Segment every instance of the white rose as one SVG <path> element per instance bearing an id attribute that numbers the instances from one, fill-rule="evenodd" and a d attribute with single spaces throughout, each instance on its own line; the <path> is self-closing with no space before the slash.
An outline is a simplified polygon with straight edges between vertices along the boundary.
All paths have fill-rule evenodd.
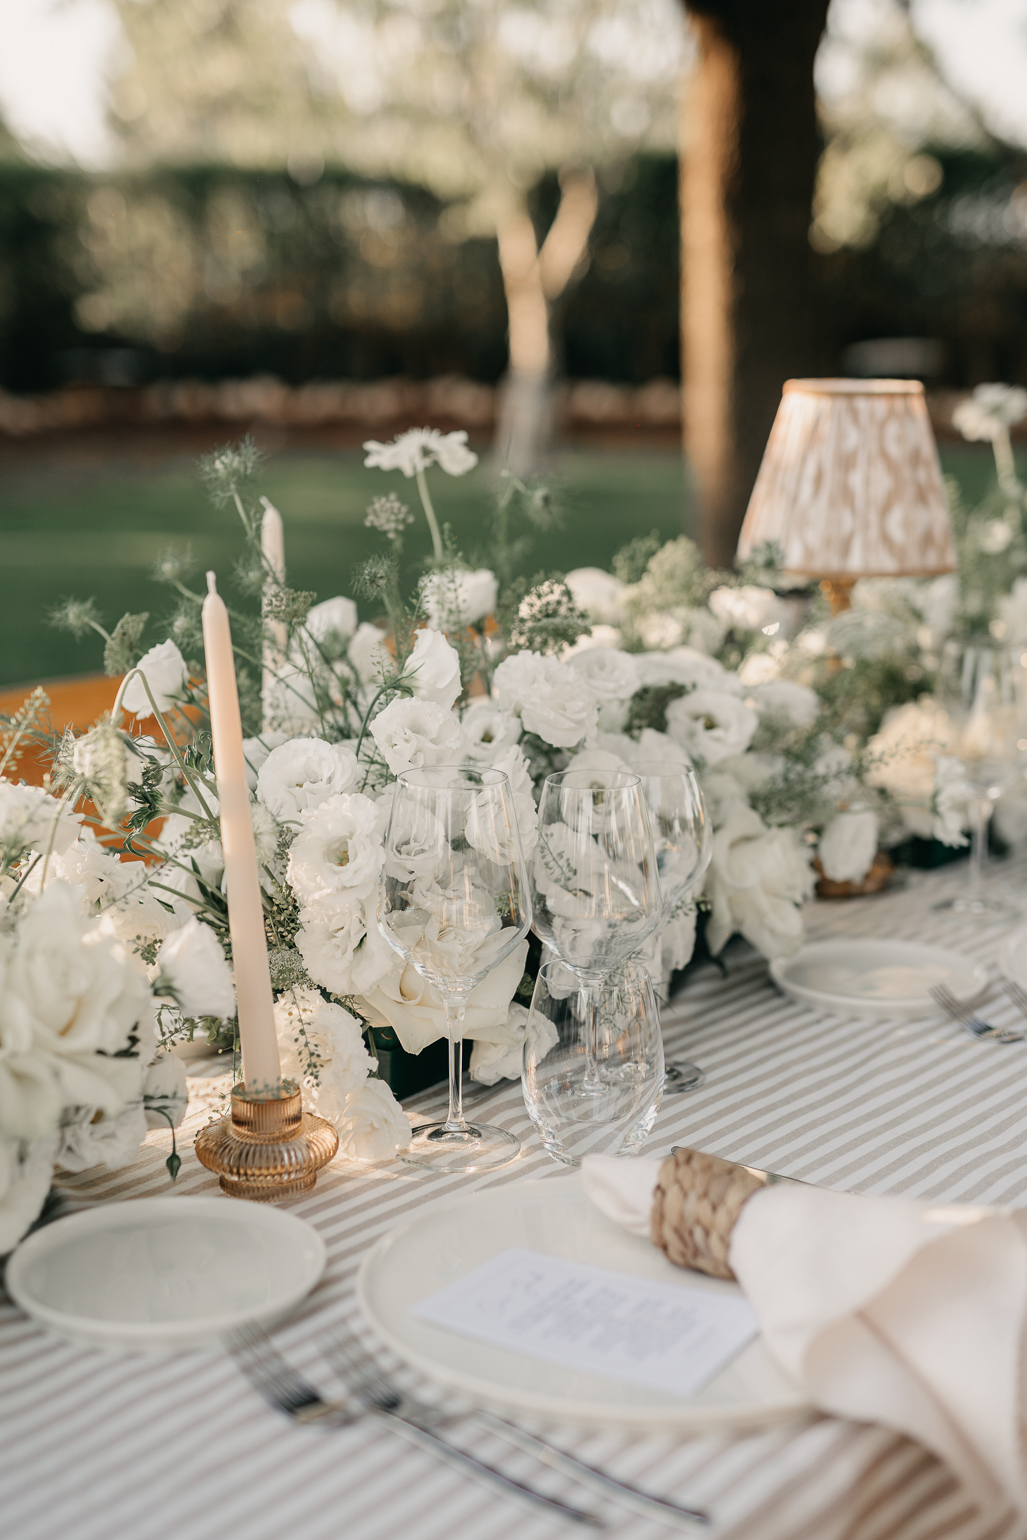
<path id="1" fill-rule="evenodd" d="M 331 660 L 342 657 L 346 649 L 346 645 L 356 632 L 358 620 L 357 607 L 351 599 L 341 596 L 335 596 L 312 607 L 306 617 L 304 628 L 315 642 L 321 654 Z"/>
<path id="2" fill-rule="evenodd" d="M 187 668 L 181 653 L 173 641 L 169 639 L 148 650 L 136 666 L 145 679 L 157 708 L 161 713 L 166 713 L 173 704 L 182 697 L 187 680 Z M 153 715 L 153 706 L 141 679 L 137 673 L 131 678 L 122 697 L 122 705 L 127 712 L 143 718 Z"/>
<path id="3" fill-rule="evenodd" d="M 668 704 L 666 715 L 667 735 L 680 744 L 694 757 L 711 766 L 729 756 L 743 753 L 748 747 L 760 723 L 756 712 L 735 697 L 719 691 L 698 689 Z"/>
<path id="4" fill-rule="evenodd" d="M 374 989 L 393 965 L 395 955 L 379 932 L 374 913 L 376 893 L 361 901 L 351 901 L 341 895 L 321 893 L 301 908 L 296 943 L 309 976 L 316 983 L 341 996 L 366 994 Z"/>
<path id="5" fill-rule="evenodd" d="M 635 655 L 641 686 L 654 686 L 679 683 L 689 689 L 715 690 L 733 694 L 741 694 L 742 687 L 737 678 L 714 659 L 706 654 L 690 647 L 680 647 L 668 652 L 652 652 Z"/>
<path id="6" fill-rule="evenodd" d="M 491 766 L 497 757 L 519 743 L 521 724 L 517 717 L 489 700 L 479 700 L 472 703 L 462 715 L 461 726 L 466 742 L 466 754 L 476 764 Z"/>
<path id="7" fill-rule="evenodd" d="M 417 697 L 434 702 L 447 710 L 452 707 L 462 690 L 459 655 L 440 631 L 427 627 L 417 630 L 414 647 L 404 667 L 404 678 L 409 681 Z"/>
<path id="8" fill-rule="evenodd" d="M 256 789 L 259 772 L 273 750 L 290 740 L 286 733 L 266 731 L 257 737 L 243 739 L 243 748 L 248 788 L 252 795 Z"/>
<path id="9" fill-rule="evenodd" d="M 147 1070 L 143 1082 L 143 1098 L 146 1124 L 149 1129 L 179 1128 L 185 1116 L 188 1104 L 188 1092 L 184 1063 L 175 1053 L 159 1052 Z"/>
<path id="10" fill-rule="evenodd" d="M 379 1079 L 370 1079 L 347 1095 L 337 1122 L 340 1154 L 354 1160 L 369 1162 L 391 1160 L 398 1150 L 409 1145 L 411 1134 L 410 1122 L 387 1085 Z"/>
<path id="11" fill-rule="evenodd" d="M 386 645 L 386 633 L 379 627 L 368 622 L 359 625 L 348 647 L 348 657 L 360 680 L 365 685 L 380 685 L 385 677 L 393 668 L 393 660 Z"/>
<path id="12" fill-rule="evenodd" d="M 711 592 L 708 603 L 712 614 L 732 631 L 763 631 L 769 634 L 777 634 L 789 621 L 789 608 L 771 589 L 755 585 L 746 585 L 738 588 L 722 587 Z"/>
<path id="13" fill-rule="evenodd" d="M 138 1156 L 140 1146 L 147 1135 L 147 1121 L 141 1100 L 134 1100 L 114 1115 L 94 1106 L 77 1107 L 71 1117 L 61 1126 L 61 1141 L 56 1154 L 56 1163 L 69 1172 L 78 1173 L 102 1164 L 112 1169 L 122 1169 L 132 1164 Z"/>
<path id="14" fill-rule="evenodd" d="M 433 701 L 424 699 L 396 698 L 375 717 L 370 726 L 370 732 L 393 775 L 400 775 L 404 770 L 460 761 L 463 755 L 464 739 L 460 724 L 452 712 Z"/>
<path id="15" fill-rule="evenodd" d="M 367 796 L 357 793 L 332 796 L 319 806 L 301 815 L 301 829 L 290 848 L 287 875 L 288 882 L 301 902 L 308 902 L 322 893 L 344 893 L 356 898 L 366 896 L 377 882 L 384 854 L 377 833 L 377 806 Z"/>
<path id="16" fill-rule="evenodd" d="M 827 826 L 819 841 L 818 856 L 825 875 L 830 880 L 840 882 L 861 882 L 867 873 L 877 853 L 879 828 L 876 815 L 870 810 L 840 812 Z"/>
<path id="17" fill-rule="evenodd" d="M 587 614 L 590 620 L 609 625 L 619 625 L 624 617 L 624 599 L 627 586 L 611 573 L 596 567 L 584 567 L 567 573 L 564 580 L 572 595 L 577 606 Z"/>
<path id="18" fill-rule="evenodd" d="M 795 729 L 800 729 L 810 726 L 819 714 L 820 706 L 819 698 L 813 690 L 797 682 L 781 679 L 772 679 L 758 684 L 752 689 L 750 698 L 761 718 L 766 719 L 773 725 Z"/>
<path id="19" fill-rule="evenodd" d="M 23 785 L 0 779 L 0 846 L 8 847 L 12 853 L 22 850 L 43 849 L 54 829 L 53 849 L 59 854 L 67 850 L 79 833 L 81 816 L 61 809 L 57 800 L 38 787 Z"/>
<path id="20" fill-rule="evenodd" d="M 163 943 L 156 957 L 158 974 L 154 988 L 158 994 L 171 994 L 185 1017 L 213 1016 L 225 1019 L 235 1016 L 236 1004 L 231 969 L 214 931 L 194 917 L 182 928 L 171 933 Z"/>
<path id="21" fill-rule="evenodd" d="M 504 1027 L 504 1039 L 491 1042 L 476 1040 L 472 1052 L 469 1071 L 471 1080 L 486 1085 L 494 1085 L 501 1079 L 519 1079 L 522 1071 L 524 1037 L 529 1016 L 528 1008 L 512 1003 Z M 540 1023 L 542 1033 L 551 1039 L 544 1047 L 552 1047 L 560 1035 L 547 1019 Z"/>
<path id="22" fill-rule="evenodd" d="M 812 892 L 814 878 L 808 851 L 793 828 L 767 828 L 753 809 L 736 803 L 730 810 L 725 824 L 714 834 L 713 855 L 706 890 L 712 904 L 706 934 L 711 953 L 717 954 L 736 930 L 754 946 L 769 959 L 791 956 L 800 948 L 805 935 L 800 905 Z"/>
<path id="23" fill-rule="evenodd" d="M 585 678 L 576 670 L 554 658 L 531 652 L 520 652 L 509 657 L 500 664 L 494 675 L 494 694 L 500 706 L 519 715 L 525 730 L 536 735 L 555 747 L 572 748 L 596 730 L 598 706 L 594 693 Z"/>
<path id="24" fill-rule="evenodd" d="M 603 648 L 594 648 L 576 654 L 567 660 L 570 666 L 583 675 L 600 705 L 629 700 L 639 686 L 638 668 L 633 656 L 624 652 Z"/>
<path id="25" fill-rule="evenodd" d="M 297 738 L 284 743 L 269 754 L 259 772 L 257 783 L 257 796 L 280 822 L 296 823 L 303 812 L 318 806 L 331 796 L 349 791 L 359 776 L 359 766 L 351 749 L 315 738 Z"/>
<path id="26" fill-rule="evenodd" d="M 54 1159 L 59 1137 L 55 1132 L 30 1141 L 0 1137 L 0 1257 L 12 1250 L 41 1212 L 52 1183 Z"/>
<path id="27" fill-rule="evenodd" d="M 421 589 L 422 600 L 431 626 L 438 630 L 455 629 L 472 625 L 487 616 L 495 607 L 498 585 L 495 574 L 486 568 L 470 571 L 453 568 L 442 572 L 433 573 L 422 580 Z"/>
<path id="28" fill-rule="evenodd" d="M 417 1053 L 446 1033 L 446 1014 L 442 999 L 412 965 L 396 957 L 393 966 L 375 989 L 364 996 L 369 1018 L 376 1024 L 392 1026 L 406 1052 Z M 523 974 L 528 945 L 525 940 L 487 976 L 469 995 L 463 1025 L 463 1037 L 493 1039 L 505 1024 L 511 999 Z"/>

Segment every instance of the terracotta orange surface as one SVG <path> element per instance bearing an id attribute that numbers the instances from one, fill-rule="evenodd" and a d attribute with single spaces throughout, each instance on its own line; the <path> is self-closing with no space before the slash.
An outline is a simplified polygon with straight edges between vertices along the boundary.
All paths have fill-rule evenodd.
<path id="1" fill-rule="evenodd" d="M 121 679 L 97 675 L 38 682 L 50 699 L 50 719 L 54 729 L 61 733 L 68 725 L 80 730 L 90 727 L 104 712 L 111 711 Z M 36 785 L 42 784 L 46 763 L 30 749 L 21 754 L 14 776 Z M 32 683 L 0 691 L 0 715 L 8 716 L 18 710 L 36 686 Z"/>

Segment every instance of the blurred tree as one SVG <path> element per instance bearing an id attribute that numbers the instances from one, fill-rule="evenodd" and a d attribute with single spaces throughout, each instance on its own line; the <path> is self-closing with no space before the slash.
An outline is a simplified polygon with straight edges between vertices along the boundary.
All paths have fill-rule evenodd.
<path id="1" fill-rule="evenodd" d="M 447 202 L 442 231 L 451 242 L 495 236 L 508 309 L 509 363 L 497 452 L 520 474 L 531 472 L 543 452 L 552 418 L 553 310 L 587 262 L 588 239 L 597 209 L 596 170 L 625 160 L 642 145 L 672 146 L 675 135 L 675 98 L 683 29 L 673 0 L 541 0 L 521 8 L 500 0 L 246 0 L 117 0 L 131 55 L 112 92 L 116 120 L 133 155 L 161 159 L 288 165 L 297 182 L 316 181 L 329 156 L 366 174 L 418 181 Z M 529 202 L 530 190 L 550 171 L 558 172 L 559 200 L 545 223 Z"/>
<path id="2" fill-rule="evenodd" d="M 808 235 L 820 143 L 814 91 L 813 63 L 826 20 L 828 0 L 794 0 L 773 7 L 764 0 L 685 0 L 698 41 L 698 63 L 684 102 L 681 163 L 683 410 L 685 445 L 696 483 L 700 541 L 707 560 L 717 566 L 731 566 L 741 524 L 785 378 L 817 370 L 816 291 Z"/>

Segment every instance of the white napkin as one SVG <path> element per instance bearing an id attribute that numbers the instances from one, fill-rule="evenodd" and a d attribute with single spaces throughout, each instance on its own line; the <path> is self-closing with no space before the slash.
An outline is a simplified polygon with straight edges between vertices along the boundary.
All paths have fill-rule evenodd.
<path id="1" fill-rule="evenodd" d="M 755 1193 L 744 1206 L 731 1238 L 729 1262 L 757 1313 L 767 1348 L 819 1408 L 842 1417 L 889 1426 L 921 1442 L 948 1463 L 983 1508 L 1003 1500 L 1027 1514 L 1024 1323 L 1027 1318 L 1027 1212 L 1004 1208 L 935 1205 L 898 1198 L 848 1195 L 803 1185 L 779 1185 Z M 635 1233 L 648 1235 L 651 1199 L 661 1161 L 590 1156 L 581 1162 L 585 1192 L 600 1210 Z"/>

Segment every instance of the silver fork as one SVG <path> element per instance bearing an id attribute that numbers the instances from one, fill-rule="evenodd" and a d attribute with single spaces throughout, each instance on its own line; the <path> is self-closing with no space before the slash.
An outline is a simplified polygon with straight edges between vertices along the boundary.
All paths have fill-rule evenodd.
<path id="1" fill-rule="evenodd" d="M 325 1398 L 288 1363 L 262 1327 L 253 1323 L 232 1329 L 223 1340 L 244 1375 L 268 1403 L 302 1425 L 322 1424 L 329 1427 L 348 1427 L 365 1416 L 379 1417 L 407 1441 L 434 1454 L 456 1469 L 554 1516 L 596 1529 L 604 1528 L 603 1522 L 594 1515 L 540 1493 L 451 1444 L 433 1432 L 388 1407 L 359 1402 L 355 1407 Z"/>
<path id="2" fill-rule="evenodd" d="M 1017 1007 L 1023 1014 L 1027 1015 L 1027 991 L 1017 982 L 1003 975 L 1001 982 L 1004 989 Z"/>
<path id="3" fill-rule="evenodd" d="M 1003 1044 L 1023 1041 L 1025 1034 L 996 1028 L 981 1018 L 969 1007 L 964 1004 L 944 985 L 938 985 L 931 988 L 930 992 L 932 997 L 952 1019 L 956 1021 L 972 1036 L 980 1040 L 988 1040 Z"/>
<path id="4" fill-rule="evenodd" d="M 656 1496 L 624 1483 L 484 1409 L 474 1408 L 474 1420 L 552 1468 L 575 1479 L 599 1493 L 644 1516 L 680 1529 L 709 1524 L 709 1514 Z M 439 1409 L 417 1399 L 393 1384 L 371 1353 L 353 1335 L 338 1328 L 319 1342 L 348 1391 L 364 1406 L 382 1411 L 401 1406 L 404 1414 L 417 1421 L 438 1419 Z"/>

